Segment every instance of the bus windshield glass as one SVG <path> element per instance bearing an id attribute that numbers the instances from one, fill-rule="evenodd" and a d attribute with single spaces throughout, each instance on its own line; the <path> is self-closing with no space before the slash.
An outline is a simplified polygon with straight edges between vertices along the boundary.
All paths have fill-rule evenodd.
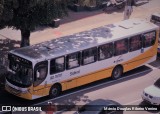
<path id="1" fill-rule="evenodd" d="M 30 86 L 32 83 L 33 77 L 32 79 L 33 75 L 32 77 L 33 72 L 32 68 L 32 64 L 31 62 L 27 60 L 12 54 L 9 54 L 8 59 L 9 57 L 9 66 L 10 70 L 14 71 L 12 72 L 14 73 L 7 76 L 8 81 L 10 81 L 10 82 L 15 84 L 16 85 L 26 87 L 26 86 Z"/>
<path id="2" fill-rule="evenodd" d="M 154 24 L 160 23 L 160 16 L 152 15 L 151 17 L 151 21 L 154 21 L 156 23 Z"/>

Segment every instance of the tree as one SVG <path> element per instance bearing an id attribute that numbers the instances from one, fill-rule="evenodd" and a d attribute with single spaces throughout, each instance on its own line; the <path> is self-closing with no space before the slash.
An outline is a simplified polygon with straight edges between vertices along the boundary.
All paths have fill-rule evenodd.
<path id="1" fill-rule="evenodd" d="M 1 17 L 3 10 L 4 0 L 0 0 L 0 17 Z"/>
<path id="2" fill-rule="evenodd" d="M 30 35 L 31 31 L 35 30 L 36 27 L 44 25 L 47 25 L 54 19 L 63 17 L 67 15 L 67 4 L 66 0 L 0 0 L 0 29 L 7 27 L 19 30 L 21 31 L 21 47 L 22 47 L 30 45 L 29 40 Z"/>

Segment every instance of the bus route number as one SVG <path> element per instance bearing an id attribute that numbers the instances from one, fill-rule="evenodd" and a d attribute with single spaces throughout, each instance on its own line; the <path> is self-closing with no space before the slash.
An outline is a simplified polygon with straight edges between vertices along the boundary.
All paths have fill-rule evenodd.
<path id="1" fill-rule="evenodd" d="M 50 80 L 51 79 L 58 78 L 62 76 L 62 73 L 58 74 L 55 74 L 57 75 L 51 76 Z"/>

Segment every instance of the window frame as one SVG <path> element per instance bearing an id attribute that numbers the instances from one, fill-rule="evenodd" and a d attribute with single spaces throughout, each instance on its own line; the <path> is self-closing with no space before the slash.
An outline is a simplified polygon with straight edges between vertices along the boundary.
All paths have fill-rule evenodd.
<path id="1" fill-rule="evenodd" d="M 125 54 L 129 52 L 129 38 L 125 38 L 120 40 L 114 41 L 114 56 L 117 56 Z M 116 54 L 116 43 L 120 41 L 123 41 L 121 40 L 126 40 L 127 44 L 127 51 L 124 53 L 120 54 Z"/>
<path id="2" fill-rule="evenodd" d="M 114 56 L 114 43 L 112 42 L 98 46 L 98 61 L 99 61 L 111 58 Z M 102 59 L 100 59 L 100 47 L 105 46 L 106 45 L 112 45 L 112 53 L 111 57 L 106 58 Z"/>
<path id="3" fill-rule="evenodd" d="M 50 70 L 49 68 L 50 75 L 51 75 L 65 71 L 66 67 L 66 60 L 65 56 L 60 56 L 55 58 L 54 58 L 50 60 Z M 54 68 L 53 67 L 53 65 L 51 63 L 52 60 L 54 60 L 54 67 L 55 65 L 55 60 L 59 58 L 63 58 L 62 57 L 64 58 L 64 65 L 63 63 L 64 69 L 62 71 L 54 72 L 51 73 L 51 68 Z M 51 67 L 51 66 L 52 66 L 52 67 Z"/>
<path id="4" fill-rule="evenodd" d="M 143 45 L 143 37 L 142 39 L 141 34 L 133 36 L 132 35 L 129 39 L 129 45 L 128 43 L 129 52 L 137 51 L 138 50 L 142 49 Z M 141 47 L 137 49 L 131 50 L 131 40 L 133 37 L 137 37 L 135 36 L 139 36 L 141 43 Z"/>
<path id="5" fill-rule="evenodd" d="M 155 15 L 151 15 L 151 17 L 150 21 L 153 21 L 155 23 L 160 23 L 160 17 L 159 17 Z"/>
<path id="6" fill-rule="evenodd" d="M 35 87 L 41 84 L 46 78 L 48 74 L 48 65 L 49 67 L 48 62 L 47 60 L 44 61 L 42 61 L 36 64 L 34 70 L 34 77 L 33 81 L 34 79 L 33 86 Z M 46 75 L 43 79 L 38 80 L 36 79 L 37 75 L 36 70 L 37 72 L 38 68 L 41 68 L 45 66 L 47 66 L 47 68 L 46 72 L 47 70 Z M 37 66 L 44 63 L 46 65 L 41 66 Z M 36 83 L 36 84 L 35 85 L 35 83 Z"/>
<path id="7" fill-rule="evenodd" d="M 81 59 L 81 64 L 82 66 L 87 65 L 93 63 L 97 61 L 98 52 L 98 48 L 97 47 L 92 47 L 84 50 L 82 50 Z M 94 61 L 86 64 L 84 64 L 84 52 L 91 49 L 94 49 L 95 48 L 96 52 L 96 54 L 94 56 Z"/>
<path id="8" fill-rule="evenodd" d="M 82 54 L 79 50 L 78 52 L 71 53 L 67 55 L 66 56 L 66 70 L 68 70 L 76 68 L 81 66 L 81 62 Z M 73 54 L 77 54 L 76 53 L 78 54 L 78 60 L 77 58 L 78 62 L 79 65 L 71 68 L 68 67 L 69 60 L 69 56 Z"/>
<path id="9" fill-rule="evenodd" d="M 156 30 L 153 30 L 142 34 L 141 37 L 142 35 L 143 44 L 143 48 L 146 48 L 154 45 L 156 41 L 156 32 L 157 34 Z M 155 34 L 155 35 L 154 39 L 155 37 L 154 42 L 153 44 L 148 46 L 148 44 L 146 47 L 145 42 L 145 35 L 149 33 L 151 33 L 154 32 Z"/>

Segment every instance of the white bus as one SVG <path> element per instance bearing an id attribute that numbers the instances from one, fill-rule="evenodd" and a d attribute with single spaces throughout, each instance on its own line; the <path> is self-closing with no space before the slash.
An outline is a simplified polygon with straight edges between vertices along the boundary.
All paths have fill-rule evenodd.
<path id="1" fill-rule="evenodd" d="M 51 97 L 55 97 L 59 95 L 61 91 L 67 90 L 76 87 L 96 81 L 102 79 L 110 77 L 114 79 L 120 78 L 123 73 L 140 66 L 153 61 L 156 60 L 157 49 L 158 41 L 159 28 L 152 23 L 142 19 L 131 19 L 123 21 L 114 24 L 106 25 L 101 27 L 86 31 L 63 37 L 49 41 L 34 45 L 26 47 L 13 50 L 8 54 L 10 76 L 9 74 L 6 78 L 5 88 L 8 92 L 20 97 L 27 99 L 34 99 L 49 95 Z"/>
<path id="2" fill-rule="evenodd" d="M 151 16 L 150 21 L 160 27 L 160 12 L 158 13 L 157 11 L 155 14 L 154 12 Z M 158 51 L 157 52 L 159 53 L 157 53 L 160 58 L 160 34 L 159 34 L 158 47 Z"/>

